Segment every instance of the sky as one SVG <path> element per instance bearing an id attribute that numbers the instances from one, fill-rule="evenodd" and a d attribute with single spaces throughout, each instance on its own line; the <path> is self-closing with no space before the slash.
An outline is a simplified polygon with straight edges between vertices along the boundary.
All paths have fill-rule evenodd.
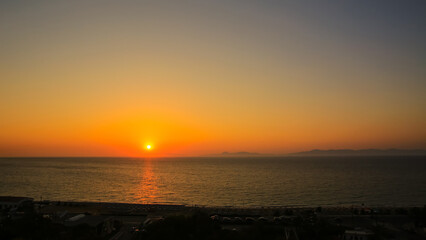
<path id="1" fill-rule="evenodd" d="M 282 1 L 274 0 L 160 1 L 114 1 L 110 0 L 38 1 L 5 0 L 0 3 L 0 156 L 119 156 L 140 157 L 171 156 L 195 156 L 214 153 L 244 151 L 273 154 L 282 154 L 313 149 L 368 148 L 426 149 L 426 2 L 421 0 L 403 1 Z"/>

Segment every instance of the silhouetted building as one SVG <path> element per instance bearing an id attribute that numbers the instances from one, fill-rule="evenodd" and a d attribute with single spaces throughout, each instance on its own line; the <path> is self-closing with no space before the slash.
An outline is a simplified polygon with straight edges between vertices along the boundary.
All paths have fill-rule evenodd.
<path id="1" fill-rule="evenodd" d="M 67 227 L 72 227 L 70 228 L 77 227 L 82 225 L 86 225 L 90 227 L 96 235 L 100 236 L 104 236 L 111 233 L 114 229 L 114 223 L 112 218 L 111 217 L 101 216 L 95 216 L 89 215 L 79 214 L 64 221 L 64 225 Z"/>

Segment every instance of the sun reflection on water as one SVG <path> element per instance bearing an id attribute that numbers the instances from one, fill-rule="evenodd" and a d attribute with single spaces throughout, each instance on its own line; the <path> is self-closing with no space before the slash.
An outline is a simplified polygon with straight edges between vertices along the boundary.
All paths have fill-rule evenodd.
<path id="1" fill-rule="evenodd" d="M 140 175 L 140 183 L 137 191 L 136 200 L 137 198 L 140 203 L 155 203 L 158 197 L 158 189 L 156 179 L 156 177 L 153 171 L 153 168 L 152 163 L 150 159 L 148 159 L 144 161 L 144 165 L 142 169 L 142 171 Z"/>

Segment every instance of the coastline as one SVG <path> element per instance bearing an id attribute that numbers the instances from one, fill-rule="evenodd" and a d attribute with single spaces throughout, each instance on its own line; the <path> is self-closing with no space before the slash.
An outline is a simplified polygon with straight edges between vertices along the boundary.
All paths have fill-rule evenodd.
<path id="1" fill-rule="evenodd" d="M 39 209 L 40 213 L 51 213 L 65 211 L 76 213 L 85 213 L 105 215 L 116 215 L 139 216 L 143 216 L 155 214 L 160 215 L 168 215 L 188 212 L 201 211 L 213 214 L 237 215 L 258 216 L 272 216 L 277 214 L 277 212 L 285 212 L 290 210 L 295 212 L 318 211 L 320 208 L 322 213 L 334 215 L 353 215 L 354 211 L 367 215 L 373 213 L 391 215 L 399 211 L 408 211 L 408 209 L 425 207 L 426 205 L 420 206 L 379 206 L 357 205 L 323 206 L 276 206 L 250 207 L 228 206 L 208 206 L 194 205 L 172 204 L 145 204 L 127 203 L 105 202 L 90 202 L 68 201 L 53 201 L 45 200 L 43 201 L 34 201 L 34 203 Z"/>

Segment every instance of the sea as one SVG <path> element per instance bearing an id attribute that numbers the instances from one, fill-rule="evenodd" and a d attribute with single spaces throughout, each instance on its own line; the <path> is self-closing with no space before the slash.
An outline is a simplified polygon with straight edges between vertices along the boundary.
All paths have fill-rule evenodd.
<path id="1" fill-rule="evenodd" d="M 346 206 L 358 205 L 400 207 L 424 206 L 426 202 L 426 157 L 419 156 L 347 157 L 267 157 L 245 158 L 173 158 L 151 159 L 127 158 L 0 158 L 0 196 L 28 196 L 36 200 L 110 202 L 150 204 L 178 204 L 204 206 L 233 207 L 287 207 Z"/>

